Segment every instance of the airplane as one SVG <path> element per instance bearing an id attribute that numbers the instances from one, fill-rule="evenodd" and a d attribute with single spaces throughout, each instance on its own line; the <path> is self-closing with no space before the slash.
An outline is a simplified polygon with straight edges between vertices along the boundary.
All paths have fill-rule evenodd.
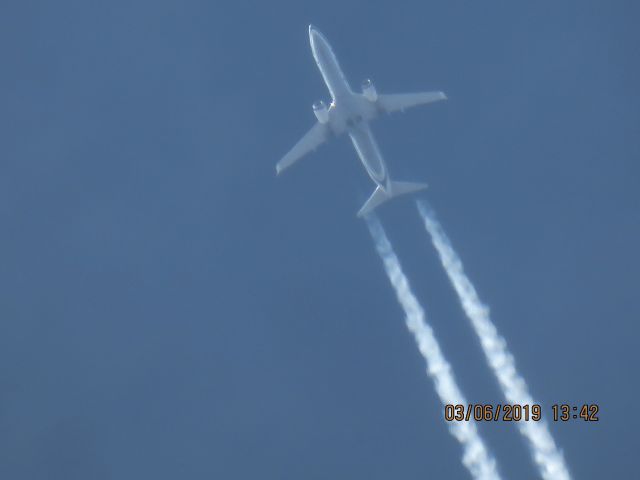
<path id="1" fill-rule="evenodd" d="M 362 82 L 362 93 L 354 92 L 349 85 L 327 40 L 315 26 L 309 24 L 309 37 L 313 56 L 331 96 L 331 102 L 328 108 L 322 99 L 314 102 L 312 106 L 317 122 L 276 165 L 276 173 L 278 174 L 331 138 L 348 133 L 362 163 L 368 174 L 376 184 L 376 189 L 356 215 L 363 217 L 388 200 L 399 195 L 424 190 L 428 185 L 421 183 L 392 181 L 389 177 L 387 168 L 368 124 L 381 115 L 446 99 L 446 95 L 442 91 L 396 94 L 378 94 L 370 78 Z"/>

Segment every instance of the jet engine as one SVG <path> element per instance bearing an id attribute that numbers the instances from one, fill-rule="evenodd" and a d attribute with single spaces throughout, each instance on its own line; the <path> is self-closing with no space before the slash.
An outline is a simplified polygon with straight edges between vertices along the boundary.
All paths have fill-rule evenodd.
<path id="1" fill-rule="evenodd" d="M 319 101 L 314 102 L 312 106 L 315 115 L 318 121 L 322 124 L 326 124 L 329 119 L 329 114 L 328 109 L 326 105 L 322 100 L 317 100 Z"/>
<path id="2" fill-rule="evenodd" d="M 362 91 L 364 96 L 367 100 L 371 102 L 375 102 L 378 97 L 377 92 L 374 86 L 372 81 L 369 79 L 365 79 L 362 83 Z"/>

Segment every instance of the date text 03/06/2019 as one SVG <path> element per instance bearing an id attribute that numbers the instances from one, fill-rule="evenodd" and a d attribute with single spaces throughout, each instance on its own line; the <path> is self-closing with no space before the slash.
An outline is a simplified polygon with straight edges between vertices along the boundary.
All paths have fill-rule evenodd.
<path id="1" fill-rule="evenodd" d="M 446 404 L 444 410 L 445 420 L 449 422 L 458 421 L 532 421 L 542 421 L 542 407 L 538 404 L 494 404 Z M 553 404 L 551 410 L 551 417 L 555 422 L 560 421 L 565 422 L 571 420 L 582 420 L 588 422 L 598 422 L 599 405 L 595 404 L 572 405 L 568 404 Z"/>

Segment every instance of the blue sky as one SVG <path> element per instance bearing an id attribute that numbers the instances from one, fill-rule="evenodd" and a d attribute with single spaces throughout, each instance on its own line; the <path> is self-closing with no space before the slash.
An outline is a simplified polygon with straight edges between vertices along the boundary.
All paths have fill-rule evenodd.
<path id="1" fill-rule="evenodd" d="M 328 37 L 353 87 L 369 76 L 381 92 L 443 89 L 449 101 L 379 121 L 372 127 L 393 178 L 429 182 L 427 195 L 536 397 L 543 405 L 599 403 L 600 423 L 550 424 L 575 478 L 624 478 L 632 468 L 640 423 L 632 410 L 637 394 L 637 273 L 639 269 L 640 199 L 637 5 L 632 2 L 393 2 L 252 3 L 187 1 L 4 2 L 0 10 L 1 93 L 0 134 L 0 252 L 0 476 L 13 479 L 158 478 L 470 478 L 460 463 L 460 449 L 442 421 L 442 410 L 363 223 L 354 216 L 373 188 L 347 138 L 328 144 L 277 179 L 273 165 L 313 123 L 312 101 L 328 97 L 308 46 L 307 25 L 312 22 Z M 467 399 L 480 403 L 500 403 L 501 394 L 409 199 L 400 199 L 380 209 L 381 218 Z M 499 423 L 480 426 L 505 478 L 536 478 L 527 450 L 513 425 Z"/>

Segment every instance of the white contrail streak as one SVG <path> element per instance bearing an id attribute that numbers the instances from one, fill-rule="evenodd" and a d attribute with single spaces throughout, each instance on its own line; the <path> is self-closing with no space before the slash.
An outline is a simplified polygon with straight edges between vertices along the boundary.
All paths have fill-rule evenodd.
<path id="1" fill-rule="evenodd" d="M 517 372 L 513 356 L 508 350 L 505 340 L 497 331 L 489 316 L 489 309 L 481 302 L 473 285 L 465 274 L 462 263 L 431 209 L 424 202 L 417 200 L 417 206 L 426 228 L 438 253 L 443 266 L 459 298 L 463 308 L 481 342 L 482 348 L 490 366 L 494 371 L 507 402 L 520 405 L 531 405 L 535 403 L 522 376 Z M 528 441 L 534 461 L 542 477 L 546 480 L 567 480 L 571 478 L 563 457 L 544 422 L 520 421 L 516 423 L 520 432 Z"/>
<path id="2" fill-rule="evenodd" d="M 373 215 L 369 215 L 366 220 L 378 253 L 382 260 L 387 274 L 406 316 L 406 323 L 408 328 L 413 335 L 420 351 L 427 363 L 427 373 L 434 381 L 436 391 L 443 405 L 448 404 L 459 404 L 466 405 L 467 402 L 456 383 L 449 364 L 444 357 L 431 328 L 426 322 L 424 311 L 412 292 L 407 279 L 402 270 L 398 259 L 390 243 L 380 222 Z M 500 479 L 496 466 L 496 462 L 490 455 L 478 433 L 475 423 L 471 421 L 454 422 L 449 424 L 450 433 L 461 443 L 463 450 L 463 463 L 470 472 L 474 479 L 481 480 Z"/>

